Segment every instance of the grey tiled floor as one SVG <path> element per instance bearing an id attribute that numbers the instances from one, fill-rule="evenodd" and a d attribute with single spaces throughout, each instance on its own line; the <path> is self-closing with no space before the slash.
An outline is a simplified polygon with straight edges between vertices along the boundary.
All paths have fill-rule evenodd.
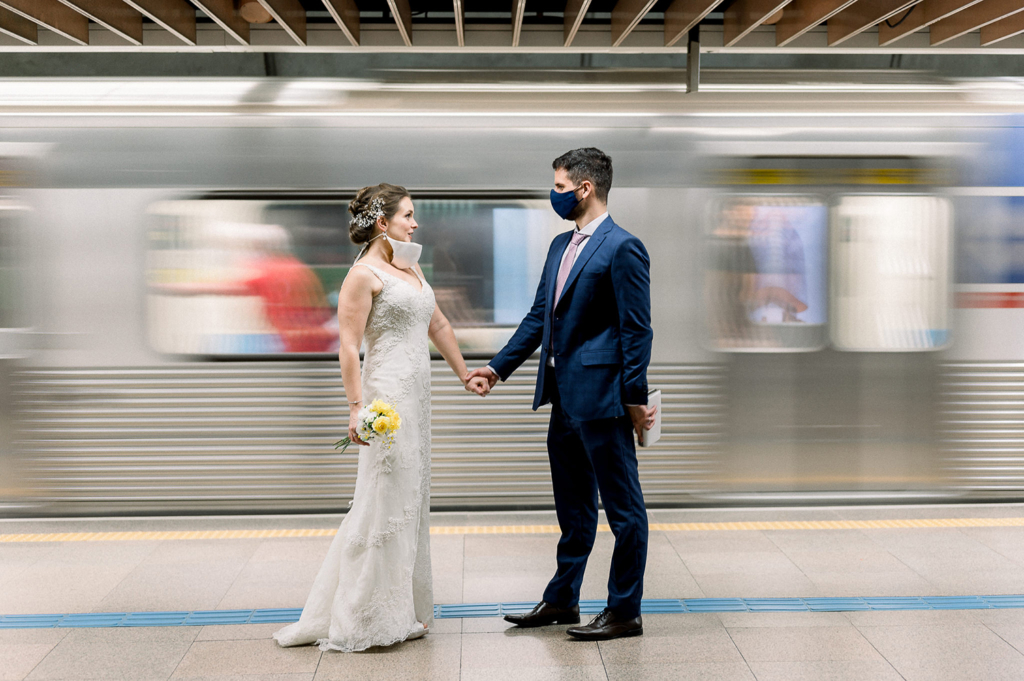
<path id="1" fill-rule="evenodd" d="M 497 619 L 439 620 L 426 638 L 360 654 L 322 653 L 314 647 L 280 649 L 269 636 L 281 625 L 257 625 L 113 629 L 0 630 L 0 681 L 267 679 L 282 681 L 351 679 L 574 680 L 685 679 L 767 681 L 1024 679 L 1024 610 L 645 615 L 645 637 L 596 644 L 569 640 L 560 626 L 520 631 Z M 644 595 L 650 598 L 937 595 L 1024 593 L 1024 527 L 951 529 L 726 531 L 652 533 Z M 331 539 L 281 538 L 145 542 L 0 544 L 0 614 L 300 607 Z M 554 535 L 435 535 L 431 541 L 437 603 L 536 600 L 554 569 Z M 988 506 L 652 511 L 653 522 L 875 518 L 1024 517 L 1024 506 Z M 0 533 L 105 530 L 336 527 L 339 516 L 294 517 L 0 521 Z M 435 514 L 434 525 L 554 524 L 551 513 Z M 583 598 L 604 598 L 613 537 L 600 534 L 583 587 Z"/>

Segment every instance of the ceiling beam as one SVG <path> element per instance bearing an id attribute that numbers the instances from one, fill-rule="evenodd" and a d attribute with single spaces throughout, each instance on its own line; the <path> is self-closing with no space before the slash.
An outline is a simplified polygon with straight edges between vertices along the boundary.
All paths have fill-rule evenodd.
<path id="1" fill-rule="evenodd" d="M 907 10 L 921 0 L 860 0 L 851 6 L 830 18 L 827 23 L 828 45 L 835 46 L 875 26 L 889 18 Z"/>
<path id="2" fill-rule="evenodd" d="M 412 46 L 412 18 L 409 0 L 387 0 L 391 13 L 406 46 Z"/>
<path id="3" fill-rule="evenodd" d="M 664 35 L 666 48 L 672 46 L 689 33 L 690 29 L 696 26 L 724 0 L 675 0 L 666 10 L 664 16 Z"/>
<path id="4" fill-rule="evenodd" d="M 89 45 L 89 21 L 87 17 L 61 3 L 57 0 L 0 0 L 0 6 L 41 26 L 57 33 L 80 45 Z"/>
<path id="5" fill-rule="evenodd" d="M 36 45 L 38 41 L 38 28 L 36 23 L 27 19 L 21 15 L 0 7 L 0 33 L 4 34 L 29 45 Z"/>
<path id="6" fill-rule="evenodd" d="M 611 27 L 612 47 L 618 47 L 629 34 L 652 8 L 656 4 L 656 0 L 618 0 L 612 10 Z"/>
<path id="7" fill-rule="evenodd" d="M 724 43 L 726 47 L 733 45 L 759 26 L 767 19 L 782 10 L 791 0 L 738 0 L 725 10 L 724 21 Z"/>
<path id="8" fill-rule="evenodd" d="M 789 43 L 848 7 L 857 0 L 795 0 L 785 8 L 782 18 L 776 23 L 776 44 L 781 47 Z"/>
<path id="9" fill-rule="evenodd" d="M 232 0 L 190 0 L 195 5 L 222 28 L 229 35 L 243 45 L 249 45 L 250 24 L 241 18 Z"/>
<path id="10" fill-rule="evenodd" d="M 937 46 L 970 32 L 980 29 L 1003 19 L 1024 11 L 1024 3 L 1020 0 L 984 0 L 979 3 L 955 14 L 932 25 L 930 29 L 932 46 Z"/>
<path id="11" fill-rule="evenodd" d="M 880 22 L 879 27 L 879 46 L 886 46 L 921 29 L 925 28 L 960 11 L 978 3 L 983 0 L 922 0 L 905 19 L 901 18 L 896 26 L 889 26 L 887 22 Z"/>
<path id="12" fill-rule="evenodd" d="M 260 3 L 274 19 L 298 45 L 306 46 L 306 12 L 299 0 L 259 0 Z"/>
<path id="13" fill-rule="evenodd" d="M 465 47 L 465 13 L 464 0 L 453 0 L 453 7 L 455 19 L 456 36 L 459 47 Z M 515 30 L 515 8 L 513 8 L 513 46 L 517 45 Z"/>
<path id="14" fill-rule="evenodd" d="M 122 0 L 128 5 L 141 13 L 187 44 L 196 46 L 196 23 L 195 8 L 185 0 Z"/>
<path id="15" fill-rule="evenodd" d="M 141 46 L 143 35 L 143 23 L 141 13 L 119 0 L 59 0 L 64 4 L 80 13 L 137 46 Z"/>
<path id="16" fill-rule="evenodd" d="M 525 10 L 526 0 L 513 0 L 512 13 L 512 47 L 518 47 L 520 42 Z"/>
<path id="17" fill-rule="evenodd" d="M 358 46 L 360 37 L 360 16 L 358 8 L 353 0 L 322 0 L 324 4 L 345 36 L 353 46 Z"/>
<path id="18" fill-rule="evenodd" d="M 572 43 L 579 29 L 585 15 L 590 5 L 591 0 L 567 0 L 566 7 L 564 13 L 564 25 L 563 29 L 564 41 L 564 46 L 569 47 Z"/>
<path id="19" fill-rule="evenodd" d="M 987 46 L 1008 38 L 1024 33 L 1024 12 L 1021 12 L 988 25 L 981 28 L 981 42 L 982 46 Z"/>

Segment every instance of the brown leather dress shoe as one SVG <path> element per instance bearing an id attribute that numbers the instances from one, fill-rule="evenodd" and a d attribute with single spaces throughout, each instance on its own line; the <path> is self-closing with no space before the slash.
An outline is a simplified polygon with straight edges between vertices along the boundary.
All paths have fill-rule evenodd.
<path id="1" fill-rule="evenodd" d="M 512 623 L 524 628 L 546 626 L 554 624 L 575 624 L 580 622 L 579 609 L 578 605 L 568 608 L 560 608 L 542 601 L 528 613 L 522 614 L 511 614 L 504 617 L 505 621 Z"/>
<path id="2" fill-rule="evenodd" d="M 638 615 L 635 619 L 625 620 L 619 619 L 613 612 L 606 608 L 599 614 L 586 626 L 569 628 L 566 633 L 580 640 L 609 640 L 623 637 L 638 636 L 643 634 L 642 618 Z"/>

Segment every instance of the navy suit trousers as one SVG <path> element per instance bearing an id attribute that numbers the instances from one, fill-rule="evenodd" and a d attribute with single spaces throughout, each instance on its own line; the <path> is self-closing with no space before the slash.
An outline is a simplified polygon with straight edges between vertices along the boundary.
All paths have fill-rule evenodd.
<path id="1" fill-rule="evenodd" d="M 648 539 L 648 520 L 638 475 L 638 467 L 631 420 L 628 416 L 582 421 L 573 420 L 561 409 L 555 371 L 548 371 L 546 379 L 552 410 L 547 442 L 557 516 L 561 532 L 557 550 L 557 571 L 544 592 L 543 600 L 559 607 L 569 607 L 577 604 L 586 564 L 595 540 L 598 522 L 598 493 L 603 504 L 615 541 L 608 583 L 608 606 L 619 618 L 632 619 L 640 614 Z"/>

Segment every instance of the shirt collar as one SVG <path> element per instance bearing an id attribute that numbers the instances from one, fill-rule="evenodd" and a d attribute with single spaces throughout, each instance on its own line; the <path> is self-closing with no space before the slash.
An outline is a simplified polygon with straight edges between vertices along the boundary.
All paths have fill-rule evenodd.
<path id="1" fill-rule="evenodd" d="M 609 213 L 606 211 L 582 228 L 577 227 L 577 232 L 588 236 L 592 236 L 598 227 L 609 217 Z"/>

